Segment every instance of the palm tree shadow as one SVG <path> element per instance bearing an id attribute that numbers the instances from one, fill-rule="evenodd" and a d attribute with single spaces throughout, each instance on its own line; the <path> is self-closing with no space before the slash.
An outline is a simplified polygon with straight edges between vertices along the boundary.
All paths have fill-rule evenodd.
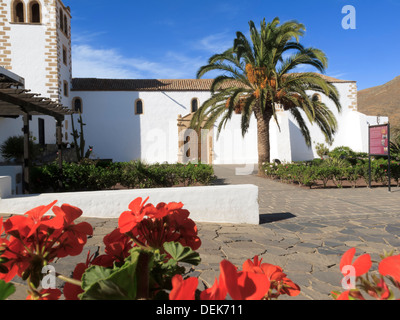
<path id="1" fill-rule="evenodd" d="M 260 225 L 270 223 L 293 218 L 297 217 L 293 214 L 289 212 L 284 212 L 280 213 L 276 213 L 260 214 Z"/>

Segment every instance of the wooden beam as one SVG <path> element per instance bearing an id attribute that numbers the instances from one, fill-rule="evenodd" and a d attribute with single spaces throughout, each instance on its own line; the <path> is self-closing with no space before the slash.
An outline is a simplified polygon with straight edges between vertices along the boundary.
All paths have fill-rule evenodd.
<path id="1" fill-rule="evenodd" d="M 49 109 L 45 107 L 41 107 L 33 103 L 17 97 L 7 94 L 4 93 L 0 91 L 0 100 L 7 102 L 16 106 L 18 106 L 22 107 L 25 111 L 30 113 L 33 112 L 37 112 L 44 115 L 48 115 L 54 117 L 55 119 L 63 121 L 65 116 L 55 111 Z"/>
<path id="2" fill-rule="evenodd" d="M 57 120 L 56 125 L 56 137 L 58 149 L 58 162 L 59 168 L 62 174 L 62 167 L 63 169 L 62 163 L 63 165 L 62 146 L 62 122 L 59 120 Z M 59 181 L 59 186 L 61 190 L 63 186 L 62 181 L 60 176 Z"/>
<path id="3" fill-rule="evenodd" d="M 29 139 L 30 141 L 29 132 L 29 114 L 27 113 L 23 115 L 23 122 L 24 144 L 24 153 L 23 174 L 23 189 L 25 194 L 29 194 L 30 192 L 30 146 Z"/>

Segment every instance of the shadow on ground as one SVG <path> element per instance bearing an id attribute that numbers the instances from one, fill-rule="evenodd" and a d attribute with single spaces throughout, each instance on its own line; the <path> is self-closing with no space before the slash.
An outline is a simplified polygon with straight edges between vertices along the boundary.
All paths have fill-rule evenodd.
<path id="1" fill-rule="evenodd" d="M 284 212 L 280 213 L 276 213 L 260 214 L 260 224 L 263 224 L 275 222 L 288 219 L 295 218 L 296 216 L 289 212 Z"/>

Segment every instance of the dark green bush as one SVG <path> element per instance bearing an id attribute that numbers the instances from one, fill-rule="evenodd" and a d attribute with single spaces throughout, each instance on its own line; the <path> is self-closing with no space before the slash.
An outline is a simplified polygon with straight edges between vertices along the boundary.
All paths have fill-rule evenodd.
<path id="1" fill-rule="evenodd" d="M 315 159 L 311 162 L 297 162 L 289 164 L 279 164 L 268 163 L 263 166 L 267 177 L 279 180 L 286 183 L 298 183 L 301 185 L 310 186 L 314 185 L 317 180 L 321 181 L 325 188 L 330 180 L 339 188 L 343 187 L 344 181 L 348 181 L 355 188 L 359 179 L 363 179 L 368 186 L 369 180 L 369 163 L 368 159 L 362 158 L 354 158 L 349 161 L 350 158 L 343 158 L 337 157 L 324 160 L 319 159 Z M 388 185 L 388 160 L 381 158 L 371 160 L 371 181 L 384 185 Z M 398 186 L 400 181 L 400 161 L 391 161 L 390 169 L 391 173 L 391 178 L 394 179 Z"/>
<path id="2" fill-rule="evenodd" d="M 35 192 L 54 192 L 77 191 L 90 191 L 111 189 L 118 184 L 128 188 L 144 188 L 171 187 L 175 185 L 182 184 L 188 186 L 198 183 L 204 185 L 209 185 L 214 178 L 214 174 L 212 166 L 201 164 L 157 164 L 147 165 L 140 161 L 136 161 L 121 163 L 103 162 L 88 160 L 84 160 L 79 163 L 64 163 L 61 171 L 56 163 L 54 163 L 40 167 L 33 167 L 31 171 L 32 190 Z"/>

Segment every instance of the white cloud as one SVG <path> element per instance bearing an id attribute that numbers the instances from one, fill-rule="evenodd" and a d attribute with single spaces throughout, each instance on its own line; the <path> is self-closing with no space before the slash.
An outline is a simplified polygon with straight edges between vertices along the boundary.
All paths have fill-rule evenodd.
<path id="1" fill-rule="evenodd" d="M 74 44 L 72 47 L 72 69 L 73 77 L 82 77 L 105 78 L 124 79 L 145 78 L 149 79 L 154 78 L 164 79 L 175 78 L 194 78 L 197 70 L 201 65 L 203 61 L 197 57 L 194 58 L 173 52 L 168 52 L 157 61 L 153 61 L 142 58 L 125 56 L 116 49 L 111 48 L 105 49 L 95 48 L 94 46 L 86 44 Z"/>
<path id="2" fill-rule="evenodd" d="M 220 32 L 222 33 L 217 33 L 209 35 L 197 41 L 193 46 L 195 49 L 202 50 L 206 51 L 213 54 L 220 53 L 221 53 L 233 46 L 233 43 L 234 35 L 232 35 L 227 32 Z"/>

